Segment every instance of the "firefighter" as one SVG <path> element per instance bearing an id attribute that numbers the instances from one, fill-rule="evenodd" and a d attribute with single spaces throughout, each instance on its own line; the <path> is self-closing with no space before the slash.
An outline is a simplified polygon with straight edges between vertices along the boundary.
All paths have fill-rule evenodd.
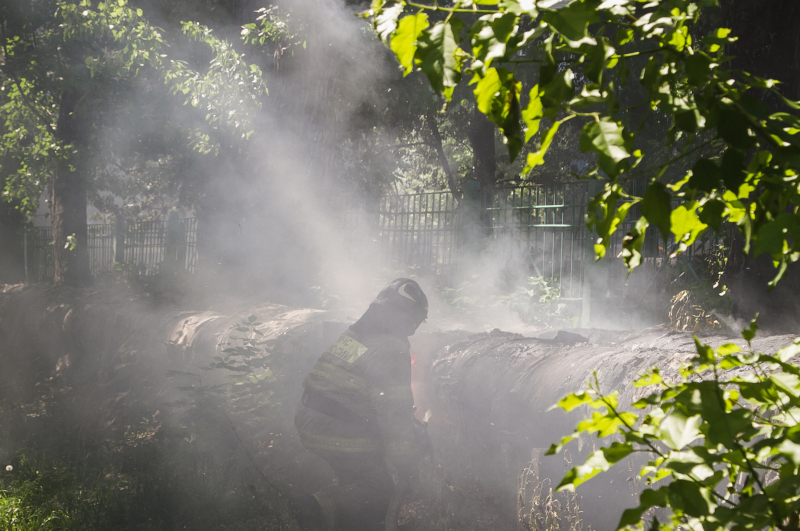
<path id="1" fill-rule="evenodd" d="M 412 391 L 410 385 L 411 368 L 408 338 L 427 317 L 427 298 L 418 284 L 411 279 L 399 278 L 382 290 L 363 316 L 337 339 L 322 355 L 304 381 L 304 394 L 296 409 L 295 424 L 302 443 L 307 449 L 323 458 L 333 469 L 337 478 L 336 484 L 312 495 L 302 496 L 293 500 L 294 516 L 303 530 L 375 530 L 384 518 L 395 486 L 391 470 L 406 484 L 416 479 L 419 449 L 416 441 Z"/>

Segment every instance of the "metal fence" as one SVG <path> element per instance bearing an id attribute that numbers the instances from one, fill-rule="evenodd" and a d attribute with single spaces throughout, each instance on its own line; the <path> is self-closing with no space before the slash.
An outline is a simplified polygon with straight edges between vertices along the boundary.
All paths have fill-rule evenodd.
<path id="1" fill-rule="evenodd" d="M 458 209 L 453 195 L 448 192 L 430 192 L 395 196 L 385 196 L 381 198 L 378 210 L 377 227 L 384 263 L 396 267 L 416 266 L 422 274 L 443 275 L 452 274 L 462 242 L 461 220 L 462 210 Z"/>
<path id="2" fill-rule="evenodd" d="M 53 242 L 53 234 L 52 227 L 38 227 L 33 230 L 26 231 L 24 242 L 25 276 L 28 281 L 35 282 L 49 281 L 53 279 L 54 275 Z"/>
<path id="3" fill-rule="evenodd" d="M 363 241 L 372 240 L 379 244 L 382 265 L 394 269 L 414 268 L 419 274 L 435 276 L 451 286 L 460 281 L 475 257 L 488 256 L 516 272 L 542 278 L 559 290 L 562 299 L 583 299 L 589 284 L 595 297 L 616 294 L 640 296 L 675 280 L 665 272 L 667 265 L 676 265 L 698 278 L 691 266 L 714 248 L 725 235 L 710 237 L 696 243 L 677 259 L 668 257 L 675 246 L 671 238 L 665 241 L 655 228 L 648 229 L 643 248 L 641 266 L 629 274 L 622 258 L 622 238 L 633 227 L 640 214 L 637 204 L 611 239 L 606 258 L 594 267 L 593 238 L 584 225 L 589 201 L 594 192 L 587 181 L 551 185 L 527 185 L 481 191 L 470 190 L 458 201 L 451 193 L 443 191 L 384 196 L 365 201 L 356 201 L 352 196 L 330 195 L 329 204 L 346 242 L 358 248 Z M 88 246 L 92 273 L 97 275 L 122 265 L 139 275 L 154 275 L 167 264 L 193 272 L 197 264 L 197 218 L 178 219 L 173 213 L 170 219 L 124 223 L 90 225 Z M 40 227 L 26 238 L 26 271 L 30 281 L 50 280 L 53 276 L 52 228 Z"/>
<path id="4" fill-rule="evenodd" d="M 191 272 L 195 271 L 197 260 L 197 218 L 188 218 L 180 219 L 174 218 L 167 220 L 141 221 L 129 223 L 124 231 L 124 249 L 121 262 L 132 265 L 140 275 L 154 275 L 165 261 L 175 264 L 179 267 Z"/>
<path id="5" fill-rule="evenodd" d="M 630 274 L 622 257 L 622 242 L 625 234 L 633 228 L 640 215 L 638 204 L 632 208 L 628 217 L 613 236 L 605 259 L 594 266 L 593 237 L 585 227 L 585 217 L 590 199 L 595 193 L 590 182 L 574 182 L 550 185 L 530 185 L 500 188 L 467 194 L 458 202 L 451 193 L 443 191 L 385 196 L 376 200 L 359 203 L 348 197 L 345 210 L 335 211 L 353 239 L 368 237 L 380 242 L 383 265 L 397 269 L 412 267 L 420 274 L 436 275 L 449 285 L 458 282 L 470 270 L 469 263 L 481 255 L 506 264 L 509 269 L 546 280 L 552 286 L 558 288 L 562 299 L 583 299 L 589 284 L 595 297 L 643 297 L 645 293 L 659 290 L 677 275 L 686 274 L 687 279 L 699 279 L 693 268 L 725 238 L 727 229 L 720 235 L 711 235 L 693 245 L 677 258 L 669 258 L 675 244 L 671 236 L 666 242 L 655 228 L 648 228 L 643 246 L 641 265 Z M 629 189 L 629 193 L 641 195 L 641 190 Z"/>
<path id="6" fill-rule="evenodd" d="M 587 183 L 579 182 L 555 185 L 532 185 L 470 193 L 460 200 L 445 191 L 384 196 L 376 200 L 358 203 L 349 197 L 343 210 L 336 210 L 340 202 L 335 202 L 334 211 L 349 234 L 365 234 L 380 243 L 382 264 L 393 269 L 413 268 L 420 274 L 437 276 L 447 284 L 458 282 L 461 274 L 469 269 L 468 264 L 479 255 L 488 253 L 513 268 L 519 268 L 533 276 L 542 277 L 560 287 L 562 298 L 580 298 L 587 244 L 584 219 L 588 197 Z"/>
<path id="7" fill-rule="evenodd" d="M 495 189 L 482 193 L 481 223 L 486 235 L 494 243 L 489 247 L 492 253 L 517 267 L 521 266 L 532 276 L 541 277 L 560 288 L 562 298 L 581 298 L 587 233 L 583 222 L 588 201 L 588 183 L 578 182 L 553 185 L 534 185 L 504 189 Z"/>
<path id="8" fill-rule="evenodd" d="M 113 270 L 114 264 L 114 224 L 93 224 L 88 226 L 88 248 L 91 272 L 96 275 L 102 272 Z M 51 227 L 49 232 L 53 233 Z"/>
<path id="9" fill-rule="evenodd" d="M 150 276 L 158 273 L 167 263 L 194 273 L 197 261 L 197 218 L 183 218 L 172 217 L 167 220 L 141 221 L 127 223 L 120 221 L 110 224 L 89 224 L 88 229 L 88 248 L 91 273 L 96 276 L 111 271 L 121 266 L 138 275 Z M 38 227 L 25 233 L 25 269 L 27 280 L 35 282 L 52 281 L 54 274 L 53 243 L 52 227 Z"/>

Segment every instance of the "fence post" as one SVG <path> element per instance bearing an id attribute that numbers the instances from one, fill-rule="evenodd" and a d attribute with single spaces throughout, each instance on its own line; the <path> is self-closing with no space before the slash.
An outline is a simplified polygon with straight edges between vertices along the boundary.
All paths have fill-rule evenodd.
<path id="1" fill-rule="evenodd" d="M 165 245 L 165 253 L 164 266 L 167 268 L 175 268 L 178 260 L 178 253 L 180 242 L 180 222 L 178 212 L 174 210 L 172 210 L 169 215 L 167 222 L 166 238 Z"/>
<path id="2" fill-rule="evenodd" d="M 124 262 L 124 251 L 125 245 L 124 241 L 125 233 L 125 221 L 121 215 L 117 215 L 115 218 L 113 240 L 113 246 L 114 260 L 115 264 L 120 264 Z"/>
<path id="3" fill-rule="evenodd" d="M 176 262 L 180 269 L 186 269 L 187 247 L 188 249 L 187 240 L 187 220 L 180 220 L 178 227 L 178 236 L 177 255 Z"/>
<path id="4" fill-rule="evenodd" d="M 587 325 L 592 317 L 593 309 L 599 316 L 604 308 L 598 308 L 598 304 L 603 304 L 606 299 L 606 291 L 609 285 L 610 260 L 609 256 L 597 263 L 594 259 L 595 253 L 594 247 L 595 237 L 593 232 L 585 227 L 586 235 L 584 251 L 584 258 L 582 261 L 583 275 L 581 319 L 581 326 Z M 588 204 L 601 189 L 601 184 L 597 181 L 588 181 L 586 185 L 586 206 L 588 214 Z"/>
<path id="5" fill-rule="evenodd" d="M 463 201 L 464 212 L 461 220 L 463 225 L 462 229 L 463 233 L 462 242 L 464 243 L 463 249 L 469 252 L 476 252 L 480 247 L 479 243 L 483 232 L 483 218 L 482 207 L 483 199 L 481 191 L 480 180 L 466 180 Z"/>

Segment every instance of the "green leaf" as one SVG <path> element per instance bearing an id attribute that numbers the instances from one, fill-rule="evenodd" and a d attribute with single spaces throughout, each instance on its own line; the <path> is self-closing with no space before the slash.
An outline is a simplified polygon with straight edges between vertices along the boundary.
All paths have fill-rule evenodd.
<path id="1" fill-rule="evenodd" d="M 721 137 L 732 146 L 738 149 L 747 150 L 755 145 L 755 139 L 750 132 L 750 124 L 746 116 L 741 112 L 730 106 L 720 108 L 717 125 L 717 129 Z"/>
<path id="2" fill-rule="evenodd" d="M 737 192 L 747 176 L 744 170 L 744 153 L 735 149 L 728 149 L 722 157 L 722 181 L 727 189 Z"/>
<path id="3" fill-rule="evenodd" d="M 742 330 L 741 334 L 744 339 L 749 343 L 755 338 L 756 334 L 759 329 L 757 322 L 758 314 L 751 320 L 751 321 L 748 327 Z"/>
<path id="4" fill-rule="evenodd" d="M 525 144 L 538 132 L 543 114 L 543 107 L 541 99 L 541 95 L 537 84 L 530 90 L 530 98 L 527 106 L 521 111 L 522 118 L 526 126 L 525 137 Z"/>
<path id="5" fill-rule="evenodd" d="M 522 133 L 520 123 L 519 97 L 522 84 L 516 81 L 513 74 L 505 68 L 488 68 L 483 77 L 478 79 L 474 92 L 479 110 L 501 129 L 504 136 L 504 141 L 508 147 L 511 162 L 515 159 L 522 147 Z"/>
<path id="6" fill-rule="evenodd" d="M 786 212 L 780 214 L 773 220 L 762 223 L 759 227 L 755 240 L 754 254 L 757 256 L 763 253 L 769 254 L 775 256 L 779 256 L 783 253 L 784 248 L 788 248 L 787 238 L 792 232 L 797 222 L 794 215 Z"/>
<path id="7" fill-rule="evenodd" d="M 511 36 L 516 33 L 518 17 L 513 13 L 497 13 L 480 17 L 470 30 L 473 55 L 486 66 L 489 66 L 494 59 L 501 58 L 506 55 L 506 44 Z"/>
<path id="8" fill-rule="evenodd" d="M 671 224 L 670 216 L 671 212 L 671 201 L 672 197 L 663 183 L 656 181 L 650 184 L 645 192 L 641 205 L 641 211 L 643 215 L 649 223 L 657 227 L 661 233 L 665 242 L 669 239 Z"/>
<path id="9" fill-rule="evenodd" d="M 579 392 L 570 394 L 563 398 L 554 406 L 550 408 L 559 407 L 563 409 L 567 412 L 571 411 L 576 408 L 586 404 L 590 404 L 594 401 L 594 397 L 590 394 L 586 392 Z"/>
<path id="10" fill-rule="evenodd" d="M 687 245 L 693 243 L 698 236 L 704 231 L 707 226 L 701 222 L 697 214 L 697 204 L 693 202 L 686 205 L 681 205 L 672 211 L 670 216 L 671 232 L 675 235 L 676 241 L 683 242 Z"/>
<path id="11" fill-rule="evenodd" d="M 600 83 L 603 71 L 607 68 L 613 68 L 616 64 L 617 60 L 613 58 L 616 51 L 607 38 L 603 37 L 598 40 L 597 46 L 594 46 L 588 57 L 589 61 L 587 66 L 584 70 L 586 77 L 591 81 L 595 83 Z"/>
<path id="12" fill-rule="evenodd" d="M 667 487 L 669 500 L 670 505 L 685 512 L 688 515 L 697 517 L 710 515 L 713 504 L 710 503 L 710 494 L 709 489 L 700 487 L 699 485 L 691 481 L 678 479 L 674 481 Z"/>
<path id="13" fill-rule="evenodd" d="M 561 451 L 564 447 L 567 444 L 576 438 L 574 433 L 573 435 L 563 437 L 559 443 L 555 443 L 550 446 L 544 455 L 550 456 L 551 455 L 555 455 Z"/>
<path id="14" fill-rule="evenodd" d="M 396 29 L 391 38 L 390 45 L 390 49 L 393 51 L 404 71 L 404 76 L 408 75 L 413 69 L 414 59 L 417 49 L 417 40 L 423 31 L 429 27 L 427 14 L 422 11 L 414 15 L 410 15 L 400 19 Z"/>
<path id="15" fill-rule="evenodd" d="M 720 231 L 722 226 L 723 216 L 726 206 L 724 202 L 716 199 L 712 199 L 704 203 L 701 207 L 699 217 L 700 221 L 713 228 L 718 234 Z"/>
<path id="16" fill-rule="evenodd" d="M 587 481 L 601 472 L 608 470 L 611 465 L 607 460 L 602 450 L 598 450 L 589 455 L 589 456 L 584 464 L 571 468 L 559 484 L 555 490 L 557 492 L 566 490 L 574 492 L 574 488 Z"/>
<path id="17" fill-rule="evenodd" d="M 527 14 L 534 20 L 538 14 L 535 4 L 533 0 L 500 0 L 499 4 L 503 11 L 517 14 L 518 15 Z"/>
<path id="18" fill-rule="evenodd" d="M 632 509 L 628 509 L 624 511 L 617 527 L 619 529 L 629 526 L 640 524 L 644 513 L 653 507 L 665 507 L 669 504 L 668 495 L 668 487 L 662 487 L 657 490 L 646 489 L 641 493 L 638 507 Z"/>
<path id="19" fill-rule="evenodd" d="M 666 33 L 666 43 L 670 46 L 681 52 L 685 49 L 687 45 L 691 44 L 691 36 L 689 35 L 687 26 L 679 26 Z"/>
<path id="20" fill-rule="evenodd" d="M 779 92 L 777 92 L 777 94 L 783 103 L 789 107 L 795 110 L 800 110 L 800 102 L 792 100 L 791 100 L 787 98 Z"/>
<path id="21" fill-rule="evenodd" d="M 719 356 L 728 356 L 737 352 L 741 352 L 741 348 L 737 345 L 733 343 L 727 343 L 717 347 L 716 351 Z"/>
<path id="22" fill-rule="evenodd" d="M 705 125 L 705 118 L 701 115 L 696 107 L 693 107 L 689 109 L 675 112 L 674 117 L 676 126 L 682 131 L 693 133 Z"/>
<path id="23" fill-rule="evenodd" d="M 560 126 L 565 120 L 560 120 L 554 122 L 546 134 L 542 142 L 538 151 L 534 153 L 529 153 L 527 156 L 526 164 L 523 170 L 523 174 L 528 174 L 534 168 L 539 165 L 544 164 L 544 157 L 551 144 L 553 139 L 557 132 Z"/>
<path id="24" fill-rule="evenodd" d="M 483 113 L 487 115 L 491 115 L 493 111 L 493 103 L 497 100 L 500 93 L 503 88 L 503 83 L 497 69 L 493 68 L 489 68 L 483 77 L 478 80 L 474 93 L 478 109 Z"/>
<path id="25" fill-rule="evenodd" d="M 423 29 L 417 41 L 417 50 L 415 56 L 415 62 L 426 75 L 432 87 L 436 92 L 444 95 L 445 99 L 449 101 L 455 87 L 461 79 L 461 68 L 465 53 L 459 48 L 460 34 L 464 24 L 461 20 L 452 16 L 447 22 L 439 22 L 431 29 Z"/>
<path id="26" fill-rule="evenodd" d="M 701 342 L 697 336 L 694 336 L 694 340 L 696 351 L 698 355 L 698 358 L 704 362 L 710 362 L 714 361 L 715 357 L 715 351 L 710 346 L 705 344 Z"/>
<path id="27" fill-rule="evenodd" d="M 778 452 L 785 457 L 796 466 L 800 465 L 800 444 L 797 444 L 789 440 L 783 440 L 777 447 Z"/>
<path id="28" fill-rule="evenodd" d="M 781 169 L 786 170 L 795 171 L 800 165 L 800 148 L 793 146 L 784 146 L 775 150 L 775 162 Z"/>
<path id="29" fill-rule="evenodd" d="M 647 220 L 643 217 L 636 221 L 635 227 L 624 236 L 622 243 L 623 247 L 622 254 L 623 259 L 629 271 L 631 271 L 640 265 L 642 257 L 641 252 L 642 246 L 644 242 L 646 230 L 648 226 Z"/>
<path id="30" fill-rule="evenodd" d="M 633 452 L 633 445 L 629 443 L 622 443 L 614 441 L 609 447 L 601 448 L 606 461 L 612 465 L 622 460 Z"/>
<path id="31" fill-rule="evenodd" d="M 594 246 L 597 261 L 605 255 L 605 250 L 610 243 L 610 236 L 625 217 L 632 203 L 624 203 L 618 210 L 616 205 L 621 197 L 620 188 L 618 184 L 607 183 L 603 191 L 599 193 L 590 201 L 587 211 L 587 228 L 595 230 L 599 237 Z"/>
<path id="32" fill-rule="evenodd" d="M 721 180 L 721 172 L 719 166 L 711 160 L 707 159 L 699 159 L 692 168 L 692 175 L 688 182 L 688 186 L 693 189 L 702 191 L 709 193 L 718 188 Z"/>
<path id="33" fill-rule="evenodd" d="M 777 372 L 770 374 L 769 379 L 776 387 L 788 395 L 794 398 L 798 398 L 800 395 L 800 379 L 797 375 L 784 372 Z"/>
<path id="34" fill-rule="evenodd" d="M 707 46 L 709 53 L 715 53 L 720 51 L 721 47 L 736 41 L 736 37 L 729 37 L 731 30 L 727 28 L 718 28 L 714 30 L 702 40 L 703 45 Z"/>
<path id="35" fill-rule="evenodd" d="M 573 83 L 574 73 L 569 69 L 559 72 L 543 74 L 541 73 L 549 69 L 549 64 L 540 68 L 540 96 L 545 108 L 550 107 L 556 107 L 563 102 L 570 100 L 574 94 L 574 90 Z"/>
<path id="36" fill-rule="evenodd" d="M 759 120 L 767 120 L 770 113 L 770 109 L 764 101 L 756 98 L 746 93 L 742 93 L 740 96 L 739 103 L 745 111 Z"/>
<path id="37" fill-rule="evenodd" d="M 782 348 L 777 352 L 775 356 L 779 359 L 784 362 L 788 362 L 791 358 L 800 353 L 800 343 L 796 339 L 795 342 Z"/>
<path id="38" fill-rule="evenodd" d="M 687 79 L 690 84 L 698 87 L 703 86 L 709 81 L 710 66 L 712 62 L 711 58 L 704 53 L 698 51 L 686 58 L 685 66 L 687 75 Z"/>
<path id="39" fill-rule="evenodd" d="M 553 11 L 547 12 L 542 15 L 542 20 L 551 26 L 553 30 L 562 36 L 567 42 L 569 46 L 576 48 L 583 44 L 596 45 L 595 39 L 588 34 L 588 25 L 600 20 L 597 11 L 592 2 L 572 2 L 566 7 Z"/>
<path id="40" fill-rule="evenodd" d="M 695 416 L 687 417 L 683 412 L 675 411 L 663 419 L 659 426 L 662 432 L 661 440 L 665 442 L 669 447 L 675 450 L 679 450 L 699 437 L 700 433 L 699 427 L 701 420 L 699 416 Z"/>
<path id="41" fill-rule="evenodd" d="M 611 177 L 618 175 L 626 165 L 624 164 L 630 156 L 630 152 L 632 148 L 632 138 L 627 132 L 624 126 L 608 117 L 604 117 L 599 120 L 589 122 L 583 129 L 580 140 L 580 148 L 582 152 L 592 151 L 597 154 L 601 168 Z"/>
<path id="42" fill-rule="evenodd" d="M 657 385 L 663 382 L 663 378 L 660 374 L 658 367 L 654 367 L 652 370 L 640 376 L 634 383 L 634 387 L 644 387 L 653 385 Z"/>

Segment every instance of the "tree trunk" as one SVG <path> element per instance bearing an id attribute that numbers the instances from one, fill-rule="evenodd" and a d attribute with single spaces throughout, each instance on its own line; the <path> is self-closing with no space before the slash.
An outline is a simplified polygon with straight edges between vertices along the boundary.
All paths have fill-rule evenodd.
<path id="1" fill-rule="evenodd" d="M 5 283 L 11 284 L 25 281 L 25 268 L 24 243 L 25 219 L 21 212 L 15 208 L 15 204 L 0 201 L 0 250 L 0 284 Z"/>
<path id="2" fill-rule="evenodd" d="M 489 190 L 495 185 L 496 174 L 495 131 L 495 126 L 481 113 L 476 108 L 473 113 L 468 133 L 469 141 L 473 151 L 473 177 L 480 182 L 482 191 Z"/>
<path id="3" fill-rule="evenodd" d="M 87 215 L 86 150 L 89 141 L 90 129 L 89 121 L 85 114 L 85 105 L 80 106 L 81 94 L 73 90 L 67 90 L 62 95 L 56 134 L 64 145 L 71 145 L 76 155 L 59 163 L 52 181 L 51 193 L 52 201 L 52 215 L 54 246 L 54 285 L 82 286 L 91 283 L 91 274 L 89 264 Z"/>
<path id="4" fill-rule="evenodd" d="M 483 205 L 488 198 L 487 193 L 494 188 L 496 176 L 495 127 L 476 107 L 473 111 L 468 132 L 468 137 L 473 153 L 473 176 L 480 184 L 480 201 Z M 480 208 L 479 221 L 484 236 L 489 236 L 491 231 L 486 209 Z"/>

